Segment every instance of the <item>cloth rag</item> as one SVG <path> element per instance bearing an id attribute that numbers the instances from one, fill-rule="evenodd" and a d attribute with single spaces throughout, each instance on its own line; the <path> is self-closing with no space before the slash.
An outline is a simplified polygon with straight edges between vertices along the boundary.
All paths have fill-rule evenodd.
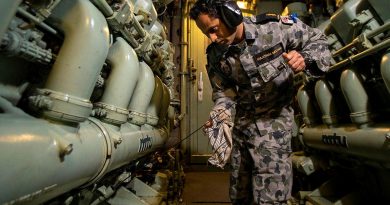
<path id="1" fill-rule="evenodd" d="M 209 140 L 213 153 L 208 160 L 209 163 L 213 165 L 223 169 L 230 157 L 231 152 L 232 148 L 232 132 L 233 124 L 231 114 L 229 110 L 221 106 L 216 106 L 210 113 L 210 118 L 212 121 L 211 127 L 206 128 L 205 131 L 207 133 Z"/>

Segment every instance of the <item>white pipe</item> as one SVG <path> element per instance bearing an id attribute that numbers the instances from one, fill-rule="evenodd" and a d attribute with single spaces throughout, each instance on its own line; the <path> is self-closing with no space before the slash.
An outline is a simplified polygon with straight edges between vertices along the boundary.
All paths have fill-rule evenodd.
<path id="1" fill-rule="evenodd" d="M 170 103 L 170 98 L 171 100 L 169 89 L 164 83 L 163 85 L 163 92 L 161 102 L 161 108 L 159 114 L 159 118 L 158 125 L 159 127 L 167 125 L 166 124 L 166 123 L 168 116 L 168 111 Z"/>
<path id="2" fill-rule="evenodd" d="M 380 69 L 381 67 L 381 74 L 386 86 L 389 93 L 390 93 L 390 50 L 386 50 L 388 51 L 382 56 L 381 64 Z"/>
<path id="3" fill-rule="evenodd" d="M 89 99 L 93 90 L 101 69 L 108 53 L 109 45 L 109 32 L 106 20 L 100 11 L 88 0 L 67 0 L 60 3 L 54 10 L 51 16 L 54 24 L 58 24 L 59 29 L 63 30 L 65 38 L 52 69 L 46 84 L 46 88 L 52 90 L 80 98 Z"/>
<path id="4" fill-rule="evenodd" d="M 148 13 L 152 23 L 157 20 L 157 12 L 154 6 L 152 1 L 150 0 L 135 0 L 134 3 L 135 10 L 141 10 Z"/>
<path id="5" fill-rule="evenodd" d="M 145 124 L 139 129 L 135 127 L 126 127 L 129 128 L 125 131 L 121 130 L 120 133 L 122 139 L 121 143 L 117 145 L 111 158 L 112 163 L 110 164 L 108 172 L 122 166 L 128 164 L 132 161 L 147 154 L 152 152 L 158 148 L 161 148 L 164 144 L 167 138 L 167 132 L 161 129 L 156 129 L 155 127 L 149 126 Z M 144 127 L 147 126 L 147 128 Z"/>
<path id="6" fill-rule="evenodd" d="M 19 101 L 21 98 L 23 93 L 26 89 L 29 84 L 28 82 L 24 83 L 18 87 L 10 85 L 7 85 L 0 83 L 0 97 L 3 97 L 8 100 L 14 105 L 16 105 Z"/>
<path id="7" fill-rule="evenodd" d="M 149 66 L 144 62 L 140 62 L 140 72 L 138 82 L 135 89 L 134 93 L 132 96 L 128 109 L 130 111 L 129 116 L 129 122 L 138 125 L 142 125 L 146 123 L 146 112 L 154 92 L 155 84 L 154 74 Z"/>
<path id="8" fill-rule="evenodd" d="M 116 124 L 121 124 L 127 122 L 128 112 L 127 107 L 129 103 L 137 82 L 140 72 L 138 58 L 134 50 L 124 39 L 119 37 L 115 43 L 111 47 L 107 58 L 108 62 L 111 66 L 111 72 L 109 77 L 106 82 L 106 87 L 103 95 L 101 101 L 95 104 L 95 106 L 106 109 L 107 110 L 107 114 L 103 120 Z"/>
<path id="9" fill-rule="evenodd" d="M 313 100 L 314 96 L 311 96 L 308 91 L 306 87 L 303 84 L 298 90 L 297 94 L 297 98 L 300 109 L 303 115 L 303 120 L 306 125 L 310 127 L 311 126 L 312 126 L 318 122 L 317 118 L 318 114 L 314 106 Z"/>
<path id="10" fill-rule="evenodd" d="M 156 76 L 155 77 L 155 86 L 153 95 L 150 103 L 148 107 L 146 112 L 147 116 L 147 121 L 146 123 L 153 126 L 157 125 L 159 118 L 159 112 L 161 108 L 162 100 L 163 88 L 163 84 L 161 80 L 161 79 Z"/>
<path id="11" fill-rule="evenodd" d="M 371 122 L 371 111 L 370 113 L 371 107 L 368 95 L 363 85 L 363 82 L 359 74 L 355 70 L 351 69 L 347 69 L 342 72 L 340 79 L 340 86 L 343 94 L 349 107 L 350 111 L 350 117 L 353 123 L 356 123 L 360 125 L 363 125 Z"/>
<path id="12" fill-rule="evenodd" d="M 81 123 L 78 131 L 69 131 L 67 127 L 54 125 L 42 120 L 16 115 L 8 115 L 2 114 L 0 117 L 0 150 L 3 152 L 0 156 L 0 162 L 5 168 L 0 169 L 0 204 L 14 204 L 39 204 L 52 198 L 82 185 L 93 178 L 102 168 L 107 154 L 106 141 L 103 136 L 93 124 L 85 123 Z M 19 126 L 18 130 L 13 127 L 16 121 Z M 73 149 L 63 149 L 69 147 Z"/>
<path id="13" fill-rule="evenodd" d="M 88 185 L 97 181 L 110 171 L 127 164 L 163 146 L 167 138 L 167 132 L 162 129 L 157 129 L 148 125 L 142 126 L 142 130 L 134 129 L 129 129 L 125 132 L 120 132 L 114 129 L 110 125 L 102 123 L 93 118 L 79 124 L 77 129 L 72 127 L 55 125 L 43 120 L 36 119 L 14 114 L 0 114 L 0 148 L 2 152 L 0 156 L 0 162 L 4 168 L 0 169 L 0 204 L 40 204 L 78 187 Z M 118 136 L 124 140 L 119 144 L 115 145 L 115 140 Z M 13 128 L 15 123 L 19 125 L 19 129 Z"/>
<path id="14" fill-rule="evenodd" d="M 316 82 L 315 89 L 315 95 L 322 114 L 322 118 L 323 122 L 327 125 L 332 125 L 337 123 L 338 122 L 336 108 L 336 103 L 332 92 L 329 84 L 326 80 L 322 79 L 321 79 Z"/>
<path id="15" fill-rule="evenodd" d="M 122 38 L 117 38 L 117 40 L 111 47 L 107 59 L 111 66 L 111 72 L 109 77 L 106 82 L 106 86 L 104 94 L 101 101 L 105 103 L 114 105 L 121 108 L 127 108 L 136 85 L 137 81 L 140 71 L 138 58 L 133 48 Z"/>
<path id="16" fill-rule="evenodd" d="M 353 125 L 346 125 L 336 128 L 328 128 L 324 126 L 319 126 L 311 128 L 305 128 L 302 130 L 303 136 L 303 141 L 306 146 L 316 149 L 323 150 L 329 152 L 333 152 L 362 157 L 369 161 L 376 160 L 388 163 L 390 158 L 389 157 L 390 153 L 386 146 L 388 143 L 388 137 L 390 130 L 387 124 L 376 124 L 363 129 L 360 129 Z"/>

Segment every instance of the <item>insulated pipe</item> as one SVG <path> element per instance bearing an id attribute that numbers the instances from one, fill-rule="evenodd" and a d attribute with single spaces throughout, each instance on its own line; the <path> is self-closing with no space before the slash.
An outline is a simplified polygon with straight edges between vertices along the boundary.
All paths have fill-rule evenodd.
<path id="1" fill-rule="evenodd" d="M 322 119 L 325 124 L 329 125 L 336 124 L 337 122 L 337 115 L 336 110 L 335 101 L 331 92 L 329 84 L 325 81 L 325 80 L 321 79 L 316 82 L 315 89 L 315 95 L 321 111 L 322 113 Z"/>
<path id="2" fill-rule="evenodd" d="M 386 51 L 386 53 L 382 56 L 381 65 L 381 74 L 386 86 L 389 93 L 390 93 L 390 49 Z"/>
<path id="3" fill-rule="evenodd" d="M 106 109 L 105 115 L 101 120 L 117 125 L 125 123 L 128 117 L 128 113 L 127 106 L 128 106 L 132 95 L 135 88 L 140 71 L 138 58 L 134 50 L 124 39 L 119 37 L 115 43 L 111 47 L 107 59 L 108 62 L 111 66 L 111 72 L 109 77 L 106 82 L 106 87 L 103 95 L 101 101 L 95 104 L 96 107 Z"/>
<path id="4" fill-rule="evenodd" d="M 88 0 L 69 0 L 67 1 L 61 1 L 52 13 L 53 23 L 58 22 L 58 27 L 65 33 L 65 39 L 54 64 L 46 84 L 46 88 L 55 91 L 64 93 L 89 100 L 100 72 L 108 53 L 109 45 L 109 32 L 106 20 L 100 11 Z"/>
<path id="5" fill-rule="evenodd" d="M 113 153 L 110 157 L 110 163 L 107 170 L 105 170 L 104 174 L 109 172 L 122 166 L 130 163 L 131 161 L 143 156 L 163 146 L 167 138 L 167 132 L 163 130 L 157 129 L 154 127 L 149 126 L 148 129 L 143 128 L 143 125 L 140 129 L 134 126 L 132 127 L 130 126 L 125 130 L 122 129 L 119 133 L 115 127 L 108 124 L 103 124 L 103 125 L 110 135 L 110 136 L 121 140 L 119 144 L 112 143 L 112 147 Z"/>
<path id="6" fill-rule="evenodd" d="M 160 127 L 166 125 L 166 121 L 168 116 L 168 110 L 170 103 L 170 94 L 169 89 L 165 84 L 161 84 L 163 85 L 163 93 L 162 97 L 161 108 L 159 113 L 159 117 L 158 126 Z"/>
<path id="7" fill-rule="evenodd" d="M 30 97 L 30 101 L 32 105 L 41 109 L 44 116 L 52 119 L 69 122 L 82 122 L 91 114 L 92 105 L 89 99 L 91 95 L 98 77 L 107 55 L 109 46 L 109 33 L 106 20 L 100 11 L 87 0 L 70 0 L 60 2 L 51 15 L 52 23 L 64 32 L 65 39 L 60 50 L 49 76 L 44 89 L 38 89 L 38 95 Z"/>
<path id="8" fill-rule="evenodd" d="M 147 121 L 146 123 L 153 126 L 157 125 L 159 118 L 158 118 L 161 107 L 163 92 L 163 84 L 161 80 L 158 76 L 155 76 L 155 87 L 153 95 L 149 105 L 146 112 L 147 116 Z"/>
<path id="9" fill-rule="evenodd" d="M 57 57 L 46 85 L 47 88 L 58 91 L 89 99 L 94 87 L 98 75 L 103 65 L 108 52 L 109 44 L 109 33 L 106 21 L 103 15 L 87 0 L 75 0 L 71 1 L 63 1 L 57 6 L 53 12 L 52 17 L 59 22 L 59 28 L 65 32 L 65 40 Z"/>
<path id="10" fill-rule="evenodd" d="M 138 158 L 143 156 L 164 145 L 168 135 L 166 130 L 154 128 L 148 125 L 140 130 L 133 129 L 126 132 L 118 132 L 113 125 L 105 124 L 93 118 L 79 124 L 78 128 L 51 124 L 44 120 L 38 120 L 34 118 L 27 118 L 23 115 L 7 114 L 0 114 L 0 148 L 3 152 L 0 156 L 0 163 L 8 169 L 0 169 L 0 204 L 40 204 L 78 187 L 90 185 L 102 178 L 105 174 Z M 121 144 L 115 144 L 115 138 L 122 138 Z M 15 124 L 19 125 L 21 129 L 14 129 Z"/>
<path id="11" fill-rule="evenodd" d="M 97 127 L 89 123 L 81 123 L 78 131 L 70 130 L 66 127 L 51 124 L 46 121 L 32 118 L 27 118 L 23 116 L 2 114 L 0 117 L 0 149 L 2 153 L 0 156 L 0 163 L 7 169 L 0 169 L 0 204 L 9 203 L 9 204 L 20 203 L 39 204 L 82 185 L 93 178 L 103 167 L 107 153 L 107 147 L 106 140 Z M 19 129 L 15 129 L 15 124 L 18 124 Z"/>
<path id="12" fill-rule="evenodd" d="M 340 80 L 340 85 L 344 96 L 347 102 L 349 108 L 351 112 L 350 115 L 352 122 L 361 125 L 369 123 L 371 121 L 370 106 L 367 94 L 363 86 L 362 81 L 359 76 L 353 69 L 347 69 L 342 72 Z"/>
<path id="13" fill-rule="evenodd" d="M 146 123 L 146 112 L 153 94 L 155 86 L 155 82 L 154 75 L 152 71 L 148 65 L 144 62 L 140 62 L 140 72 L 136 87 L 131 99 L 128 109 L 130 111 L 129 116 L 128 122 L 138 125 L 142 125 Z"/>
<path id="14" fill-rule="evenodd" d="M 331 129 L 324 127 L 305 128 L 302 130 L 304 143 L 309 147 L 330 152 L 334 152 L 356 156 L 366 158 L 368 161 L 373 160 L 389 162 L 390 150 L 388 144 L 388 139 L 390 136 L 390 128 L 385 124 L 380 124 L 362 129 L 359 129 L 352 125 L 340 127 L 341 128 L 331 128 Z"/>
<path id="15" fill-rule="evenodd" d="M 314 106 L 312 98 L 308 92 L 307 91 L 304 85 L 298 89 L 297 96 L 298 103 L 303 116 L 304 123 L 308 126 L 312 126 L 313 125 L 317 122 L 317 117 L 316 119 L 317 114 L 315 109 Z"/>

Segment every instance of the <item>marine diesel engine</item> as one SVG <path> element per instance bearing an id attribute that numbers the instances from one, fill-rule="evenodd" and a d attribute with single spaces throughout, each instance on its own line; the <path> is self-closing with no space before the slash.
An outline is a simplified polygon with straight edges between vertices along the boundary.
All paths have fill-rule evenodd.
<path id="1" fill-rule="evenodd" d="M 389 122 L 390 100 L 390 23 L 389 2 L 385 0 L 349 0 L 333 14 L 329 20 L 319 26 L 326 33 L 333 56 L 331 70 L 321 79 L 304 79 L 304 84 L 298 90 L 296 98 L 300 111 L 296 116 L 298 127 L 296 149 L 302 150 L 293 154 L 293 165 L 295 169 L 294 187 L 302 204 L 387 204 L 390 200 L 389 196 L 390 188 L 390 126 Z"/>
<path id="2" fill-rule="evenodd" d="M 182 171 L 177 163 L 178 155 L 175 149 L 160 151 L 169 137 L 173 116 L 170 104 L 173 79 L 173 46 L 166 38 L 164 27 L 157 18 L 156 10 L 151 0 L 90 0 L 6 0 L 0 2 L 0 162 L 0 204 L 108 204 L 159 204 L 174 200 L 172 192 L 180 193 Z"/>

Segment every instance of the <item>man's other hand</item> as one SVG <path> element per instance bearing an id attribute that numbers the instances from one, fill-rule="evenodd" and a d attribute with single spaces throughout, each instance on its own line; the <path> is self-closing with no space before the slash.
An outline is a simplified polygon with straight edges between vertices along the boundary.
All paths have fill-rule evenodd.
<path id="1" fill-rule="evenodd" d="M 291 69 L 296 73 L 297 73 L 304 70 L 306 66 L 305 63 L 303 56 L 298 52 L 295 50 L 293 50 L 287 53 L 284 53 L 282 54 L 285 60 Z"/>

